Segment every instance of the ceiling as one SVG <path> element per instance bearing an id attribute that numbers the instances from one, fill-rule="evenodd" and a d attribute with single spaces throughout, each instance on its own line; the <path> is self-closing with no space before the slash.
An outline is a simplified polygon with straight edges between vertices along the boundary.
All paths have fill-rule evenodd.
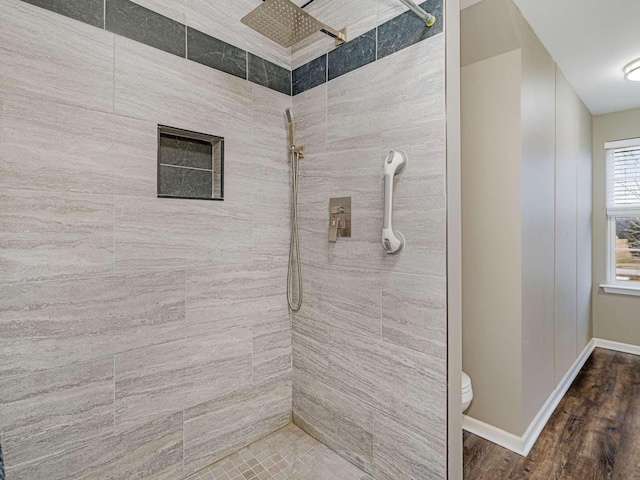
<path id="1" fill-rule="evenodd" d="M 625 65 L 640 56 L 640 32 L 638 26 L 640 15 L 640 0 L 537 0 L 514 0 L 517 5 L 568 80 L 594 115 L 608 113 L 640 107 L 640 82 L 625 81 L 622 70 Z M 476 3 L 480 0 L 464 0 L 468 3 Z"/>

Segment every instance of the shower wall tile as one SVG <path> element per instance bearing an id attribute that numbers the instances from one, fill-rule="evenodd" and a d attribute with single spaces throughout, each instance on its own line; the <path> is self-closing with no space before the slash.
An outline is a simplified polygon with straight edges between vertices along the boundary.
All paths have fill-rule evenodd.
<path id="1" fill-rule="evenodd" d="M 162 15 L 170 18 L 180 23 L 185 24 L 186 16 L 186 8 L 184 0 L 135 0 L 137 4 Z"/>
<path id="2" fill-rule="evenodd" d="M 327 83 L 300 94 L 293 97 L 292 101 L 294 114 L 295 114 L 297 142 L 302 145 L 314 145 L 326 143 L 327 133 Z"/>
<path id="3" fill-rule="evenodd" d="M 382 337 L 385 341 L 412 349 L 430 356 L 436 361 L 446 363 L 446 326 L 447 314 L 446 291 L 446 279 L 404 274 L 386 273 L 383 275 L 382 298 Z"/>
<path id="4" fill-rule="evenodd" d="M 247 79 L 247 52 L 239 48 L 191 28 L 187 28 L 187 33 L 188 51 L 187 58 L 202 64 L 230 74 L 243 79 Z"/>
<path id="5" fill-rule="evenodd" d="M 252 85 L 253 115 L 253 139 L 255 144 L 260 147 L 264 147 L 273 150 L 277 150 L 280 154 L 285 153 L 280 162 L 285 165 L 285 170 L 288 171 L 287 162 L 289 142 L 287 126 L 285 113 L 285 109 L 292 107 L 292 100 L 289 94 L 285 95 L 259 85 Z M 260 204 L 260 199 L 256 197 L 256 202 Z"/>
<path id="6" fill-rule="evenodd" d="M 186 0 L 188 26 L 255 54 L 285 68 L 290 68 L 291 62 L 291 53 L 289 48 L 285 48 L 280 46 L 241 23 L 241 19 L 260 4 L 253 0 L 236 0 L 232 2 L 224 2 L 204 0 Z"/>
<path id="7" fill-rule="evenodd" d="M 435 116 L 442 116 L 444 112 L 444 35 L 439 35 L 403 50 L 401 55 L 395 55 L 375 62 L 336 79 L 328 84 L 328 140 L 332 141 L 414 125 Z M 395 81 L 392 72 L 396 72 L 398 78 L 402 77 L 403 81 Z"/>
<path id="8" fill-rule="evenodd" d="M 0 72 L 0 82 L 5 93 L 19 93 L 40 98 L 45 97 L 66 103 L 104 111 L 113 111 L 113 35 L 90 26 L 18 0 L 2 0 L 0 23 L 0 63 L 4 66 Z"/>
<path id="9" fill-rule="evenodd" d="M 250 443 L 288 424 L 291 419 L 291 375 L 285 375 L 240 389 L 184 411 L 185 475 L 194 472 L 232 453 Z"/>
<path id="10" fill-rule="evenodd" d="M 116 37 L 116 59 L 115 112 L 121 115 L 145 120 L 159 124 L 228 138 L 245 139 L 252 126 L 251 84 L 238 78 L 121 37 Z"/>
<path id="11" fill-rule="evenodd" d="M 0 188 L 11 188 L 66 191 L 88 193 L 156 196 L 156 177 L 157 125 L 151 123 L 21 95 L 13 95 L 5 93 L 1 101 L 0 128 L 4 134 L 0 138 Z"/>
<path id="12" fill-rule="evenodd" d="M 0 378 L 4 379 L 28 373 L 80 362 L 124 351 L 183 338 L 184 334 L 184 272 L 162 272 L 153 274 L 20 284 L 0 284 Z"/>
<path id="13" fill-rule="evenodd" d="M 306 265 L 327 265 L 330 246 L 328 242 L 329 218 L 329 205 L 328 200 L 312 203 L 301 203 L 298 207 L 299 231 L 301 257 Z"/>
<path id="14" fill-rule="evenodd" d="M 446 415 L 446 362 L 372 338 L 359 335 L 344 335 L 341 331 L 331 330 L 329 385 L 340 391 L 351 395 L 401 422 L 410 424 L 418 431 L 431 436 L 445 435 Z"/>
<path id="15" fill-rule="evenodd" d="M 446 468 L 447 456 L 446 437 L 438 435 L 443 430 L 442 426 L 424 435 L 417 432 L 386 415 L 376 412 L 374 420 L 375 426 L 375 444 L 374 461 L 376 478 L 384 480 L 396 480 L 400 478 L 410 478 L 441 479 L 446 478 L 447 472 Z"/>
<path id="16" fill-rule="evenodd" d="M 83 22 L 96 27 L 103 28 L 104 24 L 104 0 L 74 0 L 62 2 L 55 0 L 23 0 L 28 3 Z"/>
<path id="17" fill-rule="evenodd" d="M 168 199 L 145 199 L 141 197 L 115 197 L 115 247 L 118 253 L 115 264 L 116 272 L 133 272 L 146 269 L 169 268 L 189 268 L 246 263 L 251 262 L 251 237 L 252 221 L 251 206 L 217 202 L 195 202 L 190 200 Z"/>
<path id="18" fill-rule="evenodd" d="M 311 145 L 307 148 L 300 179 L 300 199 L 301 203 L 328 201 L 330 197 L 338 197 L 351 196 L 358 194 L 380 195 L 380 135 L 363 135 L 345 140 L 333 141 L 323 145 Z"/>
<path id="19" fill-rule="evenodd" d="M 295 69 L 292 73 L 293 89 L 292 93 L 294 96 L 314 88 L 327 82 L 327 56 L 323 55 Z"/>
<path id="20" fill-rule="evenodd" d="M 376 28 L 376 0 L 345 0 L 339 2 L 331 1 L 315 2 L 308 6 L 305 10 L 322 22 L 337 30 L 347 28 L 348 39 L 353 39 L 366 32 Z M 294 69 L 336 48 L 334 39 L 319 32 L 292 46 L 292 65 Z"/>
<path id="21" fill-rule="evenodd" d="M 9 466 L 7 476 L 13 480 L 31 480 L 36 479 L 59 480 L 87 478 L 95 478 L 98 471 L 101 478 L 131 478 L 132 472 L 140 478 L 151 478 L 159 480 L 174 480 L 183 476 L 183 457 L 182 412 L 168 416 L 163 417 L 129 431 L 125 432 L 88 444 L 77 449 L 14 469 Z"/>
<path id="22" fill-rule="evenodd" d="M 408 11 L 380 25 L 378 29 L 378 58 L 382 58 L 392 54 L 424 40 L 437 35 L 443 32 L 444 19 L 443 8 L 443 0 L 429 0 L 419 5 L 426 11 L 436 16 L 436 23 L 431 27 L 427 27 L 425 23 L 416 15 L 412 12 Z"/>
<path id="23" fill-rule="evenodd" d="M 105 26 L 106 30 L 181 57 L 186 57 L 186 32 L 185 25 L 150 10 L 128 0 L 105 0 Z"/>
<path id="24" fill-rule="evenodd" d="M 267 263 L 248 264 L 188 270 L 186 280 L 186 299 L 187 337 L 193 337 L 211 332 L 215 332 L 236 326 L 251 326 L 264 318 L 283 318 L 289 314 L 286 299 L 286 285 L 287 267 L 285 262 L 265 262 Z"/>
<path id="25" fill-rule="evenodd" d="M 8 465 L 15 467 L 36 459 L 68 450 L 95 439 L 113 434 L 113 358 L 107 358 L 83 364 L 60 368 L 0 382 L 0 430 L 2 434 L 5 457 Z"/>
<path id="26" fill-rule="evenodd" d="M 249 81 L 280 92 L 287 95 L 291 95 L 292 86 L 291 71 L 287 69 L 255 55 L 249 52 L 248 61 L 248 77 Z"/>
<path id="27" fill-rule="evenodd" d="M 253 154 L 252 172 L 254 191 L 254 199 L 257 204 L 271 204 L 284 205 L 289 202 L 290 174 L 290 167 L 287 149 L 280 146 L 263 146 L 255 144 L 252 146 Z"/>
<path id="28" fill-rule="evenodd" d="M 213 195 L 213 172 L 193 169 L 161 165 L 159 167 L 159 183 L 158 194 L 167 196 L 197 198 L 202 199 L 210 199 Z"/>
<path id="29" fill-rule="evenodd" d="M 210 142 L 196 140 L 178 136 L 162 133 L 159 140 L 159 163 L 167 165 L 188 167 L 209 170 L 213 170 L 212 160 L 213 154 L 212 152 L 213 148 Z"/>
<path id="30" fill-rule="evenodd" d="M 253 338 L 253 380 L 258 383 L 272 378 L 291 374 L 292 364 L 292 357 L 291 350 L 292 340 L 291 319 L 289 313 L 270 319 L 266 318 L 253 326 L 252 330 Z"/>
<path id="31" fill-rule="evenodd" d="M 224 152 L 224 195 L 225 201 L 236 203 L 245 203 L 249 204 L 253 203 L 254 197 L 254 184 L 253 175 L 255 159 L 253 154 L 254 150 L 252 138 L 244 139 L 229 138 L 231 139 L 225 139 Z"/>
<path id="32" fill-rule="evenodd" d="M 30 281 L 34 280 L 85 276 L 106 275 L 113 272 L 113 197 L 62 193 L 1 189 L 0 202 L 4 207 L 0 212 L 0 222 L 3 226 L 0 236 L 0 262 L 2 266 L 4 282 Z"/>
<path id="33" fill-rule="evenodd" d="M 329 327 L 321 322 L 308 318 L 311 314 L 304 312 L 301 314 L 296 314 L 293 327 L 293 367 L 295 375 L 301 375 L 315 379 L 326 383 L 328 379 L 329 367 Z M 315 306 L 308 307 L 303 305 L 303 309 L 313 312 Z"/>
<path id="34" fill-rule="evenodd" d="M 445 142 L 446 137 L 445 133 L 446 123 L 444 117 L 436 116 L 418 124 L 398 129 L 387 130 L 382 133 L 381 166 L 391 150 L 401 150 L 407 153 L 410 163 L 409 167 L 396 178 L 396 187 L 394 191 L 394 198 L 408 198 L 426 196 L 445 196 L 446 149 Z M 381 188 L 383 188 L 383 180 L 381 180 Z"/>
<path id="35" fill-rule="evenodd" d="M 284 265 L 288 261 L 290 237 L 290 218 L 291 214 L 289 205 L 280 205 L 274 204 L 270 205 L 258 204 L 253 204 L 253 262 L 279 262 Z"/>
<path id="36" fill-rule="evenodd" d="M 156 417 L 169 414 L 198 404 L 248 384 L 252 374 L 252 332 L 246 328 L 234 328 L 219 333 L 195 337 L 179 341 L 118 354 L 115 360 L 116 379 L 115 384 L 115 424 L 117 432 L 129 429 L 136 425 L 147 423 Z"/>
<path id="37" fill-rule="evenodd" d="M 330 52 L 328 55 L 328 79 L 329 81 L 375 61 L 376 55 L 377 31 L 374 29 L 365 33 Z"/>

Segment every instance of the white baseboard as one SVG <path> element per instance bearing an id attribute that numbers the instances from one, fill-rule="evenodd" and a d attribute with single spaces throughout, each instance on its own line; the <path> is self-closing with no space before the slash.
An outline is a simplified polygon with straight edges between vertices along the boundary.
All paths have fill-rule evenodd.
<path id="1" fill-rule="evenodd" d="M 596 346 L 597 340 L 593 338 L 581 353 L 542 407 L 521 437 L 508 432 L 470 417 L 463 415 L 463 429 L 510 450 L 522 456 L 527 456 L 551 416 Z"/>
<path id="2" fill-rule="evenodd" d="M 629 354 L 640 355 L 640 346 L 627 344 L 601 339 L 594 339 L 596 348 L 597 347 Z"/>

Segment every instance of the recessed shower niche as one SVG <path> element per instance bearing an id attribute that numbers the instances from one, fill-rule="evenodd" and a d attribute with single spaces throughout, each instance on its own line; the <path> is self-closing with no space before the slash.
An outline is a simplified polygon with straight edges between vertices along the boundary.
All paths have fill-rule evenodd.
<path id="1" fill-rule="evenodd" d="M 165 126 L 158 126 L 158 197 L 209 200 L 223 200 L 224 150 L 224 139 L 221 137 L 173 128 Z"/>

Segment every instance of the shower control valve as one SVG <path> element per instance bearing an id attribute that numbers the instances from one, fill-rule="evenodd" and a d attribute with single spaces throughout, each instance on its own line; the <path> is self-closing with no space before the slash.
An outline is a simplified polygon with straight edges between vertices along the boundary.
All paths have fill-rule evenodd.
<path id="1" fill-rule="evenodd" d="M 329 243 L 336 243 L 338 237 L 345 238 L 351 238 L 351 197 L 344 197 L 342 198 L 331 198 L 329 211 L 330 215 L 329 222 Z"/>

